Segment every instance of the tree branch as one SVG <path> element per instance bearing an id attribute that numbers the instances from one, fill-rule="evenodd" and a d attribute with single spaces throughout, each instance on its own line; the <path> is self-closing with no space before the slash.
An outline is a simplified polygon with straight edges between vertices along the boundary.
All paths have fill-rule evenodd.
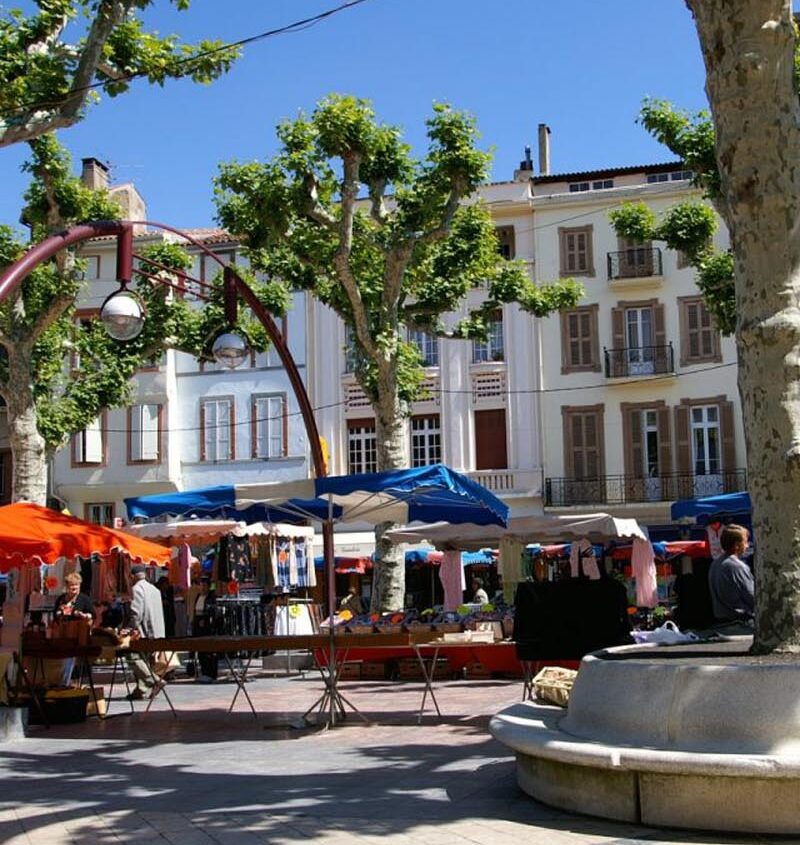
<path id="1" fill-rule="evenodd" d="M 339 222 L 339 246 L 334 255 L 334 265 L 350 302 L 352 310 L 354 327 L 359 343 L 370 356 L 377 357 L 378 351 L 370 335 L 366 311 L 359 287 L 350 267 L 350 255 L 352 250 L 353 228 L 359 184 L 358 180 L 360 157 L 357 153 L 350 152 L 343 155 L 344 171 L 341 192 L 341 218 Z"/>
<path id="2" fill-rule="evenodd" d="M 78 121 L 89 92 L 89 87 L 101 62 L 105 45 L 114 28 L 120 24 L 134 4 L 136 0 L 101 0 L 77 64 L 68 96 L 54 108 L 33 108 L 11 123 L 6 119 L 4 127 L 0 129 L 0 148 L 22 141 L 31 140 L 44 134 L 74 125 Z M 44 48 L 61 30 L 56 29 L 36 45 L 38 49 Z"/>
<path id="3" fill-rule="evenodd" d="M 387 216 L 384 200 L 384 194 L 387 183 L 385 179 L 379 179 L 372 182 L 368 185 L 370 201 L 370 217 L 377 223 L 382 226 L 385 224 Z"/>
<path id="4" fill-rule="evenodd" d="M 306 210 L 306 214 L 310 219 L 329 230 L 336 231 L 338 222 L 324 207 L 319 201 L 317 187 L 318 183 L 316 178 L 313 173 L 307 173 L 304 179 L 304 185 L 308 193 L 308 204 Z"/>
<path id="5" fill-rule="evenodd" d="M 46 329 L 62 316 L 64 312 L 69 306 L 73 304 L 75 299 L 73 294 L 66 294 L 57 297 L 51 301 L 48 307 L 37 316 L 27 334 L 33 343 L 43 334 Z"/>

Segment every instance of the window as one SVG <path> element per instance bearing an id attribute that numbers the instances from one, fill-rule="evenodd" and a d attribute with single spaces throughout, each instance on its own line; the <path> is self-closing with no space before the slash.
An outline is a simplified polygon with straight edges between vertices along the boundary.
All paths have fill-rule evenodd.
<path id="1" fill-rule="evenodd" d="M 82 431 L 75 434 L 72 439 L 72 466 L 93 465 L 103 465 L 105 460 L 105 442 L 106 414 L 104 410 L 93 422 Z"/>
<path id="2" fill-rule="evenodd" d="M 140 404 L 128 408 L 128 463 L 160 463 L 161 439 L 162 429 L 161 425 L 162 405 L 158 404 Z"/>
<path id="3" fill-rule="evenodd" d="M 681 336 L 681 365 L 688 365 L 701 362 L 721 361 L 720 336 L 710 313 L 706 308 L 701 297 L 684 297 L 679 299 L 680 328 Z"/>
<path id="4" fill-rule="evenodd" d="M 349 420 L 348 425 L 348 473 L 368 473 L 377 471 L 377 444 L 375 424 L 374 420 Z"/>
<path id="5" fill-rule="evenodd" d="M 252 402 L 252 457 L 262 459 L 268 459 L 285 457 L 288 451 L 286 410 L 287 406 L 285 393 L 272 395 L 254 396 Z"/>
<path id="6" fill-rule="evenodd" d="M 695 475 L 710 475 L 719 473 L 721 466 L 719 418 L 719 408 L 715 406 L 700 406 L 691 408 L 691 433 L 693 468 Z"/>
<path id="7" fill-rule="evenodd" d="M 573 479 L 595 479 L 604 475 L 603 405 L 582 407 L 562 407 L 562 415 L 564 431 L 565 465 L 566 475 Z"/>
<path id="8" fill-rule="evenodd" d="M 561 312 L 562 373 L 585 371 L 600 371 L 598 331 L 598 306 L 597 304 Z"/>
<path id="9" fill-rule="evenodd" d="M 84 280 L 91 281 L 100 279 L 101 257 L 100 255 L 85 255 L 81 258 L 86 264 L 86 268 L 83 274 Z"/>
<path id="10" fill-rule="evenodd" d="M 671 181 L 687 181 L 693 179 L 694 175 L 693 171 L 689 170 L 677 170 L 679 171 L 663 172 L 661 173 L 647 174 L 646 180 L 648 184 L 659 183 Z"/>
<path id="11" fill-rule="evenodd" d="M 229 397 L 200 400 L 201 453 L 200 461 L 215 462 L 233 460 L 235 456 L 235 429 L 233 399 Z"/>
<path id="12" fill-rule="evenodd" d="M 630 238 L 618 238 L 618 266 L 615 274 L 611 274 L 618 278 L 630 278 L 645 277 L 654 275 L 654 252 L 651 241 L 640 241 Z"/>
<path id="13" fill-rule="evenodd" d="M 501 226 L 494 229 L 498 239 L 498 250 L 501 256 L 509 261 L 515 258 L 515 232 L 513 226 Z"/>
<path id="14" fill-rule="evenodd" d="M 439 349 L 438 338 L 434 335 L 422 329 L 410 329 L 408 333 L 409 341 L 415 344 L 422 357 L 422 362 L 423 366 L 430 367 L 439 366 Z"/>
<path id="15" fill-rule="evenodd" d="M 281 367 L 283 366 L 280 358 L 274 345 L 271 342 L 269 347 L 265 352 L 251 353 L 250 361 L 250 365 L 254 367 L 261 368 Z M 288 321 L 286 316 L 279 318 L 273 318 L 284 340 L 287 341 L 288 337 Z M 246 366 L 247 362 L 242 365 L 242 369 Z"/>
<path id="16" fill-rule="evenodd" d="M 84 517 L 86 521 L 103 526 L 114 527 L 115 511 L 115 507 L 114 503 L 86 503 L 84 506 Z"/>
<path id="17" fill-rule="evenodd" d="M 473 363 L 477 363 L 504 360 L 504 347 L 502 313 L 497 311 L 493 316 L 489 324 L 487 341 L 473 341 Z"/>
<path id="18" fill-rule="evenodd" d="M 75 313 L 73 320 L 76 328 L 76 334 L 82 332 L 91 330 L 92 327 L 99 315 L 99 311 L 95 310 L 80 310 Z M 73 346 L 70 352 L 70 356 L 69 367 L 72 372 L 79 370 L 81 365 L 79 350 Z"/>
<path id="19" fill-rule="evenodd" d="M 614 188 L 614 179 L 601 179 L 598 180 L 569 183 L 569 192 L 575 193 L 578 192 L 585 192 L 591 190 L 602 190 Z"/>
<path id="20" fill-rule="evenodd" d="M 425 466 L 441 462 L 441 440 L 440 419 L 438 415 L 416 416 L 411 419 L 411 464 L 412 468 Z"/>
<path id="21" fill-rule="evenodd" d="M 592 226 L 565 228 L 559 228 L 560 256 L 560 272 L 562 276 L 584 275 L 589 276 L 594 276 L 592 241 Z"/>
<path id="22" fill-rule="evenodd" d="M 355 332 L 351 326 L 345 324 L 345 338 L 344 351 L 345 359 L 344 372 L 350 374 L 355 372 L 358 360 L 358 352 L 355 343 Z"/>

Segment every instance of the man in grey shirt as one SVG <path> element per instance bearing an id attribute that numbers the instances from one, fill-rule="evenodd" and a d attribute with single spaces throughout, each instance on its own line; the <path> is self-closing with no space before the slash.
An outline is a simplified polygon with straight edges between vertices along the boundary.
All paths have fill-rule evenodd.
<path id="1" fill-rule="evenodd" d="M 751 628 L 755 609 L 754 596 L 754 579 L 751 571 L 741 558 L 748 546 L 749 536 L 747 529 L 738 525 L 730 524 L 721 531 L 720 540 L 724 553 L 714 560 L 709 571 L 709 585 L 711 594 L 713 614 L 718 623 L 742 623 Z"/>

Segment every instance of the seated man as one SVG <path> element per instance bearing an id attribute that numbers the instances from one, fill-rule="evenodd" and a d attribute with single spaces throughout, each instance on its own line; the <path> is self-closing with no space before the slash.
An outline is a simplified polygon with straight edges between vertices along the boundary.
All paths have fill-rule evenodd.
<path id="1" fill-rule="evenodd" d="M 749 536 L 747 529 L 739 525 L 731 524 L 723 529 L 720 536 L 720 543 L 723 549 L 723 554 L 716 558 L 711 565 L 708 576 L 714 617 L 718 625 L 740 627 L 743 634 L 752 630 L 755 607 L 754 598 L 754 581 L 752 573 L 747 565 L 741 559 L 748 546 Z"/>

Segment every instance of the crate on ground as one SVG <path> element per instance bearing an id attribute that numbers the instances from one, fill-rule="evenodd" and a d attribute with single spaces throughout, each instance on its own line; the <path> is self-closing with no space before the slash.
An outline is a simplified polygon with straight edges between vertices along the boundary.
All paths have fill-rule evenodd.
<path id="1" fill-rule="evenodd" d="M 361 661 L 347 661 L 342 664 L 339 673 L 339 680 L 357 680 L 361 679 Z"/>
<path id="2" fill-rule="evenodd" d="M 465 668 L 465 676 L 469 679 L 475 680 L 482 679 L 490 679 L 492 675 L 491 671 L 483 664 L 477 661 L 472 661 Z"/>
<path id="3" fill-rule="evenodd" d="M 536 698 L 561 707 L 567 707 L 571 690 L 578 671 L 561 667 L 552 666 L 543 668 L 533 679 L 533 686 Z"/>
<path id="4" fill-rule="evenodd" d="M 70 724 L 85 721 L 87 715 L 88 703 L 91 697 L 91 691 L 87 689 L 74 689 L 70 688 L 61 690 L 49 690 L 41 700 L 42 706 L 47 719 L 50 724 Z M 41 724 L 38 708 L 30 701 L 29 718 L 29 724 Z"/>
<path id="5" fill-rule="evenodd" d="M 416 658 L 404 658 L 398 661 L 398 676 L 400 680 L 423 680 L 424 678 L 422 667 Z M 438 658 L 431 677 L 435 680 L 439 680 L 448 677 L 452 674 L 452 668 L 449 662 L 446 658 Z"/>
<path id="6" fill-rule="evenodd" d="M 384 680 L 389 676 L 389 668 L 387 664 L 383 662 L 364 661 L 361 666 L 361 679 Z"/>

